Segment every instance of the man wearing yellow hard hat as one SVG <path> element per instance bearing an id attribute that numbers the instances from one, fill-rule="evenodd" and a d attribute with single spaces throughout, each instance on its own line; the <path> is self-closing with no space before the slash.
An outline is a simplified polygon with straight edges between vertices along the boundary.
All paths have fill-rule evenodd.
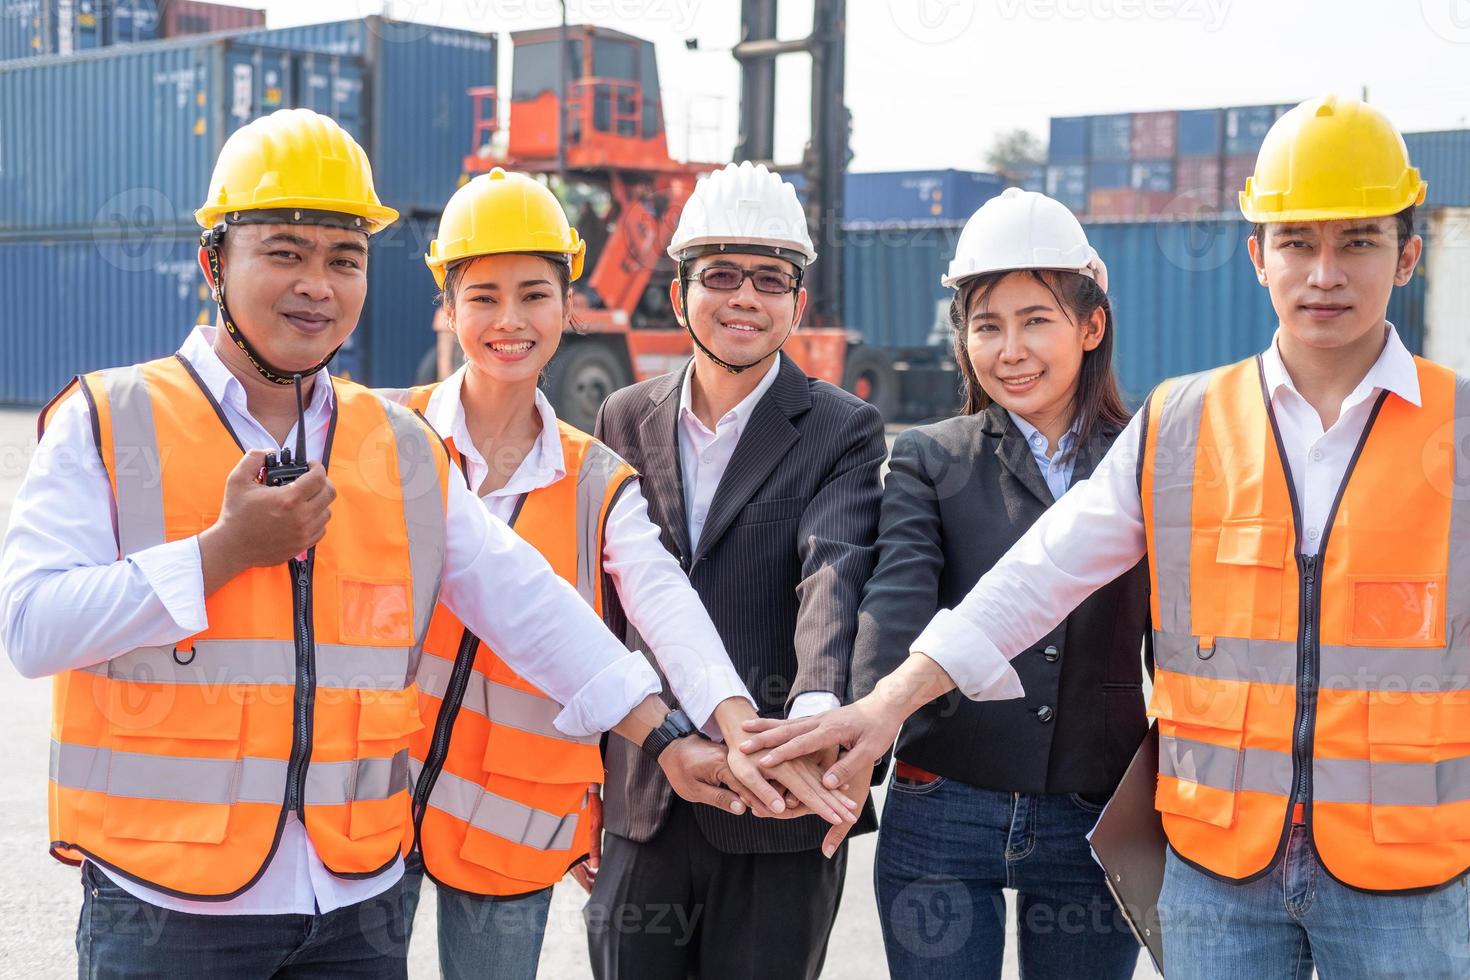
<path id="1" fill-rule="evenodd" d="M 758 736 L 748 747 L 779 759 L 840 742 L 854 747 L 827 778 L 840 783 L 871 765 L 912 710 L 955 687 L 974 700 L 1000 695 L 1012 658 L 1047 632 L 1084 598 L 1148 554 L 1156 671 L 1150 712 L 1160 720 L 1157 803 L 1170 844 L 1159 912 L 1169 979 L 1289 976 L 1459 978 L 1470 976 L 1470 917 L 1465 873 L 1470 861 L 1470 496 L 1470 383 L 1447 368 L 1410 355 L 1385 315 L 1392 288 L 1408 283 L 1422 251 L 1413 216 L 1427 189 L 1390 120 L 1370 105 L 1330 96 L 1305 102 L 1276 121 L 1239 201 L 1253 228 L 1249 253 L 1280 321 L 1271 346 L 1251 360 L 1161 384 L 1089 479 L 1061 499 L 955 609 L 940 612 L 873 696 L 814 720 Z"/>
<path id="2" fill-rule="evenodd" d="M 412 838 L 410 740 L 421 728 L 415 679 L 432 612 L 441 603 L 555 702 L 548 723 L 567 736 L 590 738 L 610 728 L 642 744 L 666 722 L 658 677 L 645 659 L 622 648 L 579 594 L 470 492 L 433 431 L 414 413 L 323 370 L 357 322 L 366 291 L 368 239 L 398 216 L 378 201 L 365 153 L 333 120 L 306 110 L 288 110 L 254 121 L 226 141 L 198 219 L 203 228 L 200 258 L 220 309 L 215 325 L 197 327 L 173 356 L 78 377 L 45 410 L 39 447 L 14 506 L 0 573 L 3 642 L 21 674 L 55 678 L 50 778 L 50 848 L 59 859 L 82 866 L 83 902 L 77 936 L 80 976 L 405 976 L 406 930 L 402 859 Z M 534 828 L 531 808 L 486 796 L 476 807 Z"/>

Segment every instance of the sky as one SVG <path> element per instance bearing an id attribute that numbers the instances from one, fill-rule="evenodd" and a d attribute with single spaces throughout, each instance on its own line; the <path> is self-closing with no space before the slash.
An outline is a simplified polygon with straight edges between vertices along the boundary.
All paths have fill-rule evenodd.
<path id="1" fill-rule="evenodd" d="M 846 101 L 853 117 L 853 171 L 955 168 L 981 170 L 995 134 L 1014 128 L 1030 129 L 1045 141 L 1051 116 L 1293 102 L 1330 91 L 1367 96 L 1406 131 L 1470 127 L 1470 0 L 847 0 Z M 568 19 L 620 29 L 656 43 L 671 153 L 682 160 L 728 161 L 736 143 L 740 69 L 728 51 L 738 39 L 740 0 L 568 0 Z M 388 12 L 402 19 L 497 33 L 556 25 L 561 16 L 555 0 L 239 0 L 266 10 L 268 26 L 287 26 Z M 809 58 L 794 54 L 778 61 L 777 161 L 796 162 L 809 135 Z M 780 37 L 804 37 L 811 28 L 811 0 L 781 0 Z M 502 56 L 500 86 L 508 87 L 510 61 Z"/>

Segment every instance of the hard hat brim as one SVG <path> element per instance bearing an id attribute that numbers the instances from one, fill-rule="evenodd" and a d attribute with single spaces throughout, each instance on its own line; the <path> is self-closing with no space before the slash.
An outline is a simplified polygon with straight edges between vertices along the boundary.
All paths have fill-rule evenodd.
<path id="1" fill-rule="evenodd" d="M 366 204 L 356 201 L 285 197 L 277 199 L 255 201 L 250 208 L 211 205 L 194 211 L 195 220 L 202 228 L 210 229 L 231 214 L 252 211 L 288 209 L 300 209 L 304 211 L 329 212 L 349 215 L 362 218 L 367 224 L 367 232 L 372 235 L 384 229 L 399 218 L 399 212 L 386 206 Z"/>

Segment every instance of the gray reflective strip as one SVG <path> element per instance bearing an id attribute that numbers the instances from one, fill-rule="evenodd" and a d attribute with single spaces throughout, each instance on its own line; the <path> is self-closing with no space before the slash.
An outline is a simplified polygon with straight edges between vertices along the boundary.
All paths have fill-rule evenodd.
<path id="1" fill-rule="evenodd" d="M 399 792 L 411 790 L 407 748 L 388 758 L 368 758 L 332 763 L 311 762 L 306 773 L 305 800 L 308 805 L 336 805 L 347 802 L 384 800 Z"/>
<path id="2" fill-rule="evenodd" d="M 435 442 L 417 416 L 401 406 L 389 401 L 382 401 L 394 435 L 409 547 L 413 590 L 415 647 L 420 646 L 426 633 L 438 596 L 446 550 L 446 513 L 435 455 Z"/>
<path id="3" fill-rule="evenodd" d="M 264 758 L 220 759 L 142 754 L 52 741 L 50 747 L 50 778 L 60 786 L 119 797 L 221 805 L 236 803 L 281 803 L 285 797 L 288 761 Z M 373 758 L 331 763 L 311 763 L 307 769 L 306 802 L 310 805 L 339 805 L 358 800 L 380 800 L 410 788 L 407 749 L 390 758 Z"/>
<path id="4" fill-rule="evenodd" d="M 1253 747 L 1244 751 L 1192 740 L 1160 735 L 1160 774 L 1232 792 L 1238 789 L 1287 796 L 1291 789 L 1293 769 L 1291 755 Z"/>
<path id="5" fill-rule="evenodd" d="M 102 375 L 112 422 L 112 438 L 117 509 L 117 525 L 120 553 L 125 556 L 165 542 L 161 462 L 151 399 L 141 365 L 104 370 Z"/>
<path id="6" fill-rule="evenodd" d="M 602 525 L 602 504 L 611 482 L 622 461 L 615 454 L 598 444 L 591 444 L 585 453 L 578 474 L 576 500 L 577 554 L 576 590 L 589 605 L 595 605 L 597 588 L 601 565 Z"/>
<path id="7" fill-rule="evenodd" d="M 376 388 L 372 390 L 381 397 L 395 404 L 408 407 L 411 393 L 411 389 L 403 388 Z"/>
<path id="8" fill-rule="evenodd" d="M 544 737 L 576 744 L 599 744 L 601 735 L 574 737 L 563 734 L 554 726 L 554 720 L 562 712 L 562 705 L 549 698 L 495 682 L 478 671 L 472 671 L 462 702 L 462 708 L 488 718 L 495 723 Z M 442 699 L 447 691 L 453 668 L 452 662 L 427 652 L 420 662 L 416 683 L 422 692 Z"/>
<path id="9" fill-rule="evenodd" d="M 1320 650 L 1318 689 L 1323 690 L 1435 693 L 1470 689 L 1470 677 L 1462 655 L 1443 648 L 1403 648 L 1324 645 Z M 1201 657 L 1196 637 L 1154 631 L 1155 663 L 1160 669 L 1203 678 L 1296 686 L 1296 641 L 1275 641 L 1217 637 L 1213 653 L 1207 658 Z"/>
<path id="10" fill-rule="evenodd" d="M 1192 509 L 1197 447 L 1205 393 L 1212 374 L 1208 372 L 1179 379 L 1168 388 L 1159 416 L 1153 452 L 1153 525 L 1154 553 L 1150 556 L 1155 565 L 1161 628 L 1169 633 L 1186 634 L 1192 629 L 1191 612 L 1190 560 L 1193 521 Z"/>
<path id="11" fill-rule="evenodd" d="M 191 661 L 187 652 L 178 656 L 188 662 L 179 664 L 172 646 L 138 648 L 112 660 L 81 669 L 113 679 L 141 683 L 200 685 L 264 684 L 294 684 L 296 655 L 293 641 L 255 640 L 196 640 Z M 335 689 L 402 690 L 407 686 L 408 648 L 318 643 L 315 647 L 317 655 L 317 688 Z"/>
<path id="12" fill-rule="evenodd" d="M 576 813 L 560 816 L 533 808 L 488 792 L 478 785 L 446 771 L 441 771 L 429 799 L 429 805 L 486 832 L 532 849 L 545 851 L 569 849 L 572 845 L 579 817 Z"/>
<path id="13" fill-rule="evenodd" d="M 1454 418 L 1452 447 L 1454 462 L 1446 594 L 1446 637 L 1449 649 L 1455 649 L 1470 641 L 1470 498 L 1470 446 L 1470 380 L 1457 375 L 1455 381 Z"/>

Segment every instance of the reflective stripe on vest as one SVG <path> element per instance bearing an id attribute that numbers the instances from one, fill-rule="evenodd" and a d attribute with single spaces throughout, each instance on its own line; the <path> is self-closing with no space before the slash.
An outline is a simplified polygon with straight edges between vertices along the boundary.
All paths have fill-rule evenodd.
<path id="1" fill-rule="evenodd" d="M 1151 570 L 1156 677 L 1150 710 L 1160 721 L 1160 775 L 1157 800 L 1173 848 L 1191 862 L 1225 879 L 1248 880 L 1270 871 L 1278 857 L 1291 804 L 1306 787 L 1313 845 L 1327 870 L 1347 885 L 1376 892 L 1440 886 L 1470 867 L 1470 395 L 1470 384 L 1437 365 L 1417 359 L 1422 406 L 1388 393 L 1373 412 L 1314 559 L 1297 559 L 1294 489 L 1280 456 L 1257 361 L 1165 383 L 1151 397 L 1143 461 L 1142 493 Z"/>
<path id="2" fill-rule="evenodd" d="M 412 676 L 436 601 L 444 559 L 449 462 L 438 441 L 414 415 L 356 385 L 336 380 L 326 463 L 338 495 L 326 533 L 305 563 L 247 570 L 206 598 L 207 629 L 172 646 L 143 647 L 56 678 L 50 788 L 53 852 L 89 856 L 140 882 L 183 897 L 228 898 L 250 886 L 272 853 L 288 804 L 298 809 L 314 848 L 330 871 L 365 875 L 389 866 L 410 842 L 408 737 L 421 726 Z M 119 557 L 198 534 L 216 521 L 225 482 L 243 452 L 216 404 L 182 359 L 174 357 L 83 377 L 103 464 L 117 501 Z"/>
<path id="3" fill-rule="evenodd" d="M 602 780 L 600 736 L 568 737 L 554 727 L 562 707 L 516 673 L 491 650 L 480 646 L 461 667 L 465 677 L 462 698 L 448 711 L 445 706 L 467 635 L 461 623 L 442 605 L 435 613 L 417 676 L 424 725 L 412 743 L 418 796 L 424 803 L 418 838 L 427 871 L 434 880 L 466 892 L 500 896 L 531 892 L 555 883 L 586 852 L 590 828 L 585 818 L 589 784 Z M 596 611 L 602 612 L 602 551 L 606 517 L 621 490 L 636 475 L 618 456 L 586 434 L 562 423 L 559 428 L 566 474 L 562 480 L 526 494 L 513 526 Z M 399 393 L 406 405 L 423 412 L 432 394 L 432 386 Z M 447 726 L 441 764 L 430 764 L 440 726 Z"/>

